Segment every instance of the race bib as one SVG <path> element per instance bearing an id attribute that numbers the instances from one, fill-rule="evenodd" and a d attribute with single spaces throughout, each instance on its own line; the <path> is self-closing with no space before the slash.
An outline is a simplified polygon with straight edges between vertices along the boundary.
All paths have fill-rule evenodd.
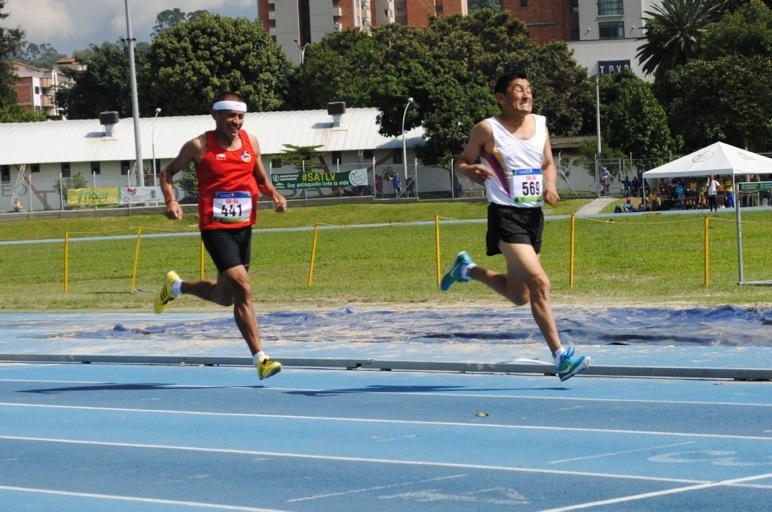
<path id="1" fill-rule="evenodd" d="M 542 201 L 543 179 L 543 174 L 541 169 L 517 169 L 511 173 L 511 196 L 516 203 L 533 203 Z"/>
<path id="2" fill-rule="evenodd" d="M 251 193 L 247 192 L 216 192 L 214 196 L 213 205 L 213 220 L 222 223 L 237 223 L 249 221 L 251 217 L 252 203 Z"/>

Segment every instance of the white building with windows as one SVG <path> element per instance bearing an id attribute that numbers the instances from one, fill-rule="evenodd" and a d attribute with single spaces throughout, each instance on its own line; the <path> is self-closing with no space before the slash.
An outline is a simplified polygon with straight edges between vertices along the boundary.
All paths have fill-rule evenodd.
<path id="1" fill-rule="evenodd" d="M 643 35 L 646 15 L 644 11 L 651 11 L 653 6 L 661 4 L 660 0 L 575 0 L 578 17 L 578 40 L 568 41 L 569 48 L 574 51 L 574 57 L 579 64 L 587 68 L 590 75 L 615 72 L 629 68 L 638 76 L 647 81 L 653 81 L 653 76 L 645 74 L 636 56 L 639 48 L 645 41 L 640 39 Z"/>

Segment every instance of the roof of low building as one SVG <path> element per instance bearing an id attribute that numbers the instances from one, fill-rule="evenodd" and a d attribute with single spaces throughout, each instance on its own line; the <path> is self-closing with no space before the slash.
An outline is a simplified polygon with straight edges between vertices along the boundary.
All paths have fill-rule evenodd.
<path id="1" fill-rule="evenodd" d="M 105 128 L 98 119 L 37 122 L 33 123 L 0 123 L 0 165 L 41 164 L 49 163 L 136 160 L 133 118 L 120 119 L 112 128 L 112 137 L 105 136 Z M 302 147 L 317 146 L 320 152 L 402 149 L 402 138 L 380 135 L 377 120 L 378 108 L 349 108 L 341 117 L 339 127 L 335 123 L 326 110 L 246 113 L 243 129 L 257 136 L 263 156 L 283 154 L 288 144 Z M 139 124 L 143 160 L 175 158 L 184 143 L 214 127 L 214 122 L 210 115 L 163 117 L 162 113 L 156 118 L 140 118 Z M 423 127 L 417 127 L 405 133 L 405 145 L 411 148 L 423 142 Z"/>

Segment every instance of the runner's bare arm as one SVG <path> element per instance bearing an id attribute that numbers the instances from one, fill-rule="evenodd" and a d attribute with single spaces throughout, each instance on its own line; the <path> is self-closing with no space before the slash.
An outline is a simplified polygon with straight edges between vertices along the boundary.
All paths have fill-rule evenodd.
<path id="1" fill-rule="evenodd" d="M 547 137 L 544 150 L 544 158 L 542 166 L 544 191 L 543 196 L 545 201 L 552 206 L 553 206 L 559 202 L 560 197 L 557 191 L 557 170 L 553 158 L 549 136 L 549 132 L 547 130 Z"/>
<path id="2" fill-rule="evenodd" d="M 161 172 L 161 187 L 166 203 L 166 208 L 165 215 L 170 219 L 181 219 L 183 216 L 183 210 L 175 198 L 173 186 L 173 178 L 175 174 L 186 167 L 192 162 L 199 162 L 205 148 L 205 135 L 193 139 L 185 143 L 178 154 Z"/>
<path id="3" fill-rule="evenodd" d="M 493 149 L 493 135 L 490 126 L 487 122 L 480 122 L 473 127 L 467 144 L 460 156 L 456 168 L 457 171 L 471 180 L 479 184 L 484 184 L 486 180 L 492 177 L 490 170 L 478 162 L 479 157 L 487 154 Z"/>

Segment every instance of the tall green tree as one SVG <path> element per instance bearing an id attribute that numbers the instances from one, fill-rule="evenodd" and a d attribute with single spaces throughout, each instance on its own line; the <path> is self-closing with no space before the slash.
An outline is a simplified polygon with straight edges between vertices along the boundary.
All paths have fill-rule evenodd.
<path id="1" fill-rule="evenodd" d="M 725 15 L 718 21 L 710 25 L 704 32 L 696 48 L 695 59 L 713 60 L 728 56 L 761 56 L 772 57 L 772 8 L 762 0 L 745 0 L 746 2 L 731 13 Z"/>
<path id="2" fill-rule="evenodd" d="M 46 121 L 46 115 L 37 113 L 33 111 L 25 109 L 17 104 L 8 104 L 10 105 L 0 106 L 0 123 L 10 123 L 33 122 Z"/>
<path id="3" fill-rule="evenodd" d="M 470 14 L 472 14 L 479 10 L 486 8 L 491 9 L 495 11 L 501 11 L 502 6 L 501 4 L 501 0 L 468 0 L 468 10 Z"/>
<path id="4" fill-rule="evenodd" d="M 205 113 L 210 110 L 213 97 L 222 91 L 234 91 L 244 96 L 252 111 L 267 111 L 279 109 L 281 102 L 281 93 L 286 87 L 292 64 L 268 35 L 261 23 L 243 18 L 230 18 L 217 15 L 204 14 L 191 21 L 181 23 L 163 31 L 152 42 L 144 72 L 143 92 L 153 101 L 140 101 L 148 115 L 158 105 L 168 115 L 188 115 Z"/>
<path id="5" fill-rule="evenodd" d="M 604 74 L 599 77 L 602 127 L 602 139 L 605 144 L 619 150 L 625 155 L 632 155 L 639 158 L 667 157 L 679 153 L 683 144 L 679 137 L 672 137 L 668 124 L 667 114 L 655 97 L 650 84 L 635 76 L 630 70 L 619 73 Z"/>
<path id="6" fill-rule="evenodd" d="M 746 147 L 755 151 L 768 151 L 772 146 L 772 96 L 768 92 L 772 80 L 772 11 L 762 0 L 752 0 L 709 27 L 705 32 L 692 60 L 684 66 L 675 70 L 656 86 L 657 95 L 669 114 L 669 123 L 673 131 L 683 135 L 687 150 L 694 150 L 719 140 L 740 147 Z"/>
<path id="7" fill-rule="evenodd" d="M 15 59 L 33 66 L 46 69 L 52 69 L 59 59 L 66 56 L 58 52 L 51 44 L 47 43 L 38 44 L 25 42 L 14 57 Z"/>
<path id="8" fill-rule="evenodd" d="M 204 14 L 208 14 L 208 11 L 204 10 L 199 10 L 188 13 L 186 13 L 175 7 L 176 8 L 163 10 L 156 17 L 156 21 L 150 38 L 156 38 L 162 31 L 175 26 L 186 21 L 191 21 Z"/>
<path id="9" fill-rule="evenodd" d="M 300 110 L 325 108 L 329 101 L 345 101 L 348 107 L 367 107 L 371 105 L 370 91 L 376 81 L 373 77 L 382 78 L 383 53 L 375 37 L 354 29 L 348 29 L 324 37 L 320 42 L 310 45 L 305 52 L 303 64 L 297 67 L 292 74 L 283 108 Z M 404 36 L 415 37 L 415 29 L 401 25 L 393 24 L 374 27 L 373 32 L 383 31 L 384 27 L 397 28 Z"/>
<path id="10" fill-rule="evenodd" d="M 125 43 L 120 44 L 104 42 L 101 46 L 91 45 L 88 52 L 81 52 L 78 58 L 86 67 L 84 71 L 68 70 L 64 71 L 75 80 L 75 85 L 69 89 L 60 89 L 57 94 L 57 100 L 66 112 L 66 116 L 71 119 L 93 119 L 98 117 L 99 113 L 106 111 L 117 111 L 122 118 L 131 117 L 133 112 L 130 85 L 128 49 Z M 137 69 L 141 69 L 141 65 L 147 53 L 147 45 L 138 45 L 135 54 Z"/>
<path id="11" fill-rule="evenodd" d="M 0 25 L 0 107 L 7 107 L 16 103 L 15 79 L 14 70 L 9 59 L 18 53 L 23 43 L 24 33 L 20 28 L 7 28 Z M 5 8 L 6 0 L 0 0 L 0 21 L 5 20 L 9 15 L 4 12 Z"/>
<path id="12" fill-rule="evenodd" d="M 540 46 L 529 39 L 526 25 L 505 12 L 482 9 L 472 15 L 431 18 L 430 26 L 419 28 L 395 24 L 375 26 L 368 35 L 357 31 L 346 31 L 329 35 L 308 47 L 303 64 L 296 69 L 287 103 L 288 108 L 324 108 L 328 101 L 343 100 L 350 106 L 379 106 L 380 132 L 388 136 L 401 136 L 403 125 L 406 131 L 422 124 L 427 142 L 416 151 L 425 163 L 447 162 L 461 153 L 472 126 L 482 119 L 499 112 L 491 86 L 504 71 L 524 69 L 534 85 L 536 110 L 548 117 L 551 131 L 557 135 L 578 134 L 588 124 L 583 120 L 593 113 L 593 89 L 587 78 L 586 70 L 577 66 L 564 42 Z M 407 111 L 408 98 L 414 98 Z"/>
<path id="13" fill-rule="evenodd" d="M 687 63 L 694 53 L 701 35 L 709 24 L 717 19 L 719 3 L 714 0 L 663 0 L 661 5 L 654 5 L 652 11 L 644 11 L 647 16 L 643 38 L 647 41 L 638 48 L 637 56 L 645 73 L 653 74 L 656 80 L 662 79 L 666 72 Z"/>
<path id="14" fill-rule="evenodd" d="M 280 158 L 282 165 L 293 165 L 299 170 L 303 169 L 306 166 L 313 166 L 319 162 L 319 156 L 322 154 L 318 152 L 319 148 L 323 147 L 322 145 L 312 146 L 300 146 L 288 144 L 284 144 L 285 149 L 283 151 Z"/>
<path id="15" fill-rule="evenodd" d="M 581 133 L 584 116 L 592 112 L 592 88 L 584 69 L 578 66 L 563 42 L 540 46 L 529 39 L 526 26 L 507 12 L 499 13 L 486 9 L 469 16 L 433 18 L 428 28 L 424 50 L 411 62 L 394 57 L 386 59 L 385 72 L 398 77 L 407 88 L 389 101 L 384 94 L 378 103 L 382 108 L 381 132 L 391 135 L 399 135 L 405 94 L 416 98 L 416 108 L 408 118 L 408 128 L 423 123 L 428 143 L 417 151 L 420 157 L 431 164 L 457 157 L 463 148 L 472 125 L 499 110 L 491 86 L 502 73 L 518 69 L 526 71 L 534 88 L 534 111 L 547 116 L 551 132 L 556 135 L 571 135 Z"/>

